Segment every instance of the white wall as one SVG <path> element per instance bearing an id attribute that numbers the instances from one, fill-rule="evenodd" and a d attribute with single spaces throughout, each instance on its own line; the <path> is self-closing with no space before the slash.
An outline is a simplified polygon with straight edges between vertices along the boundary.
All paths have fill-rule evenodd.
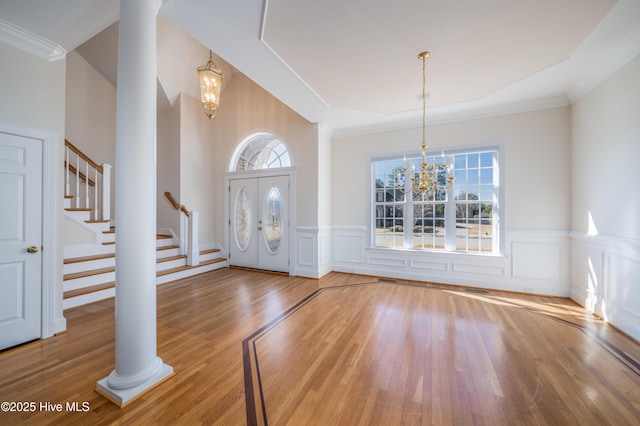
<path id="1" fill-rule="evenodd" d="M 575 103 L 572 107 L 572 242 L 572 280 L 571 297 L 640 341 L 640 195 L 637 186 L 640 181 L 640 169 L 638 162 L 640 155 L 640 56 L 637 56 Z"/>
<path id="2" fill-rule="evenodd" d="M 333 161 L 333 270 L 362 273 L 518 291 L 568 296 L 569 287 L 570 171 L 570 111 L 565 107 L 495 117 L 429 126 L 427 130 L 428 143 L 432 149 L 500 145 L 505 167 L 501 172 L 505 193 L 502 215 L 504 226 L 503 254 L 499 256 L 483 256 L 462 254 L 428 253 L 404 250 L 372 249 L 370 239 L 370 156 L 419 151 L 422 129 L 416 128 L 333 140 Z"/>
<path id="3" fill-rule="evenodd" d="M 199 231 L 198 236 L 200 245 L 217 243 L 214 233 L 215 216 L 214 209 L 215 204 L 223 203 L 223 199 L 220 195 L 216 197 L 213 188 L 213 183 L 220 172 L 212 167 L 214 152 L 213 130 L 214 122 L 208 119 L 202 110 L 200 101 L 184 94 L 180 94 L 180 201 L 191 211 L 199 211 Z"/>
<path id="4" fill-rule="evenodd" d="M 117 93 L 114 87 L 76 52 L 72 51 L 67 56 L 65 119 L 65 138 L 82 151 L 98 164 L 109 164 L 113 166 L 111 173 L 111 218 L 115 218 L 115 176 L 116 172 L 115 157 L 116 131 L 116 105 Z"/>
<path id="5" fill-rule="evenodd" d="M 163 193 L 168 191 L 177 202 L 181 201 L 180 182 L 180 97 L 172 107 L 158 112 L 157 121 L 157 225 L 158 229 L 170 229 L 180 238 L 180 222 L 182 213 L 173 208 Z"/>
<path id="6" fill-rule="evenodd" d="M 50 275 L 44 279 L 52 286 L 53 299 L 50 306 L 45 308 L 53 313 L 51 332 L 61 332 L 67 327 L 62 312 L 62 264 L 63 242 L 61 231 L 64 226 L 62 211 L 63 207 L 63 157 L 65 126 L 65 74 L 66 64 L 65 60 L 50 62 L 40 59 L 0 43 L 0 94 L 0 122 L 52 136 L 53 150 L 53 164 L 46 164 L 53 168 L 55 173 L 54 194 L 46 194 L 53 198 L 54 211 L 44 213 L 49 215 L 47 222 L 51 217 L 51 247 L 45 247 L 46 252 L 51 253 L 51 270 L 44 272 Z M 49 336 L 49 330 L 43 330 L 44 335 Z"/>

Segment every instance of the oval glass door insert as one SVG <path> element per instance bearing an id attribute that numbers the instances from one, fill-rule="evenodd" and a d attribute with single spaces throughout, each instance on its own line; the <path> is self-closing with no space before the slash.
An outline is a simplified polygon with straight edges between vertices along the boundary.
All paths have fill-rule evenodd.
<path id="1" fill-rule="evenodd" d="M 241 251 L 245 251 L 249 245 L 249 243 L 251 236 L 251 226 L 252 210 L 248 191 L 243 186 L 237 195 L 235 205 L 235 237 L 237 246 Z"/>
<path id="2" fill-rule="evenodd" d="M 264 236 L 267 248 L 271 254 L 276 254 L 279 250 L 282 239 L 283 229 L 283 212 L 282 197 L 280 192 L 276 186 L 270 188 L 266 195 L 266 199 L 264 205 L 263 218 L 264 228 Z"/>

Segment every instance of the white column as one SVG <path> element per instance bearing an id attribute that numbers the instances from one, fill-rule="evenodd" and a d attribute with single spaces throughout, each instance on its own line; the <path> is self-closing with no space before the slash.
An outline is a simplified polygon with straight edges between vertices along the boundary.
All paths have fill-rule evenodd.
<path id="1" fill-rule="evenodd" d="M 199 212 L 195 211 L 191 211 L 188 218 L 188 239 L 187 262 L 187 266 L 195 266 L 199 265 L 199 251 L 198 232 Z"/>
<path id="2" fill-rule="evenodd" d="M 120 0 L 118 68 L 116 149 L 116 293 L 115 368 L 110 375 L 97 383 L 97 390 L 121 406 L 172 374 L 173 369 L 163 363 L 156 353 L 156 18 L 162 0 Z"/>

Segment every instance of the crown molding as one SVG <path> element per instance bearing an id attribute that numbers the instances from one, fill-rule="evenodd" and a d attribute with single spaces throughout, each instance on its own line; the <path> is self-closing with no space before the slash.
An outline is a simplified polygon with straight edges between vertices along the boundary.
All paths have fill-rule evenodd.
<path id="1" fill-rule="evenodd" d="M 0 42 L 8 45 L 27 53 L 48 61 L 53 61 L 65 58 L 67 52 L 63 47 L 33 33 L 0 19 Z"/>
<path id="2" fill-rule="evenodd" d="M 434 125 L 485 118 L 546 109 L 564 107 L 570 105 L 569 99 L 565 96 L 554 96 L 545 98 L 535 99 L 519 102 L 491 105 L 483 105 L 476 103 L 467 103 L 431 108 L 427 120 L 427 125 Z M 407 116 L 397 119 L 392 118 L 361 126 L 336 129 L 334 133 L 334 139 L 338 139 L 392 131 L 396 131 L 420 127 L 422 123 L 422 116 L 417 113 L 411 116 Z"/>
<path id="3" fill-rule="evenodd" d="M 581 79 L 568 91 L 567 96 L 571 103 L 575 102 L 621 68 L 628 62 L 640 53 L 640 25 L 632 31 L 612 49 L 610 49 L 603 61 L 596 67 L 590 71 L 588 75 Z"/>

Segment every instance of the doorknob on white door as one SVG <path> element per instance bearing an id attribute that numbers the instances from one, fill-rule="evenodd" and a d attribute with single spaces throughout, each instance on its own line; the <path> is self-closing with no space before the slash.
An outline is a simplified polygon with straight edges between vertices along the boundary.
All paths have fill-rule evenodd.
<path id="1" fill-rule="evenodd" d="M 37 246 L 30 246 L 27 248 L 27 252 L 31 254 L 37 253 L 39 250 Z"/>

